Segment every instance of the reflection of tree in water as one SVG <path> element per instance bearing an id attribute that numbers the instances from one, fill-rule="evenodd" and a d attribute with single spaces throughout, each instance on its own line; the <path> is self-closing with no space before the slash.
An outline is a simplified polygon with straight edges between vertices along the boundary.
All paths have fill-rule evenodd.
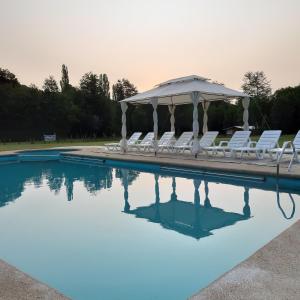
<path id="1" fill-rule="evenodd" d="M 123 187 L 124 187 L 124 200 L 125 202 L 124 207 L 124 211 L 127 212 L 130 210 L 130 205 L 128 199 L 128 186 L 132 184 L 137 178 L 139 176 L 139 172 L 134 170 L 122 169 L 116 169 L 115 176 L 115 177 L 120 179 Z"/>
<path id="2" fill-rule="evenodd" d="M 19 198 L 24 190 L 25 185 L 32 184 L 36 187 L 40 187 L 45 179 L 51 191 L 58 193 L 65 184 L 68 196 L 68 200 L 72 200 L 73 196 L 73 186 L 75 181 L 82 181 L 85 187 L 89 192 L 93 193 L 102 189 L 110 188 L 112 185 L 112 168 L 95 166 L 79 165 L 68 163 L 53 162 L 49 163 L 45 162 L 41 163 L 37 162 L 33 163 L 23 163 L 1 165 L 0 172 L 0 206 L 4 206 L 9 202 Z"/>
<path id="3" fill-rule="evenodd" d="M 124 180 L 126 180 L 128 185 L 131 185 L 138 177 L 140 173 L 141 172 L 133 170 L 127 169 L 116 169 L 115 172 L 115 177 L 120 179 L 122 183 L 123 187 L 124 185 Z M 125 171 L 126 173 L 123 172 Z"/>

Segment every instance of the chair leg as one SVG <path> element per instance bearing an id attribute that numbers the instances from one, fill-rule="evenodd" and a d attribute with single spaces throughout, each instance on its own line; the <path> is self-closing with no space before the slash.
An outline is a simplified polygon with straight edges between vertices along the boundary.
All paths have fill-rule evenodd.
<path id="1" fill-rule="evenodd" d="M 268 151 L 268 153 L 270 157 L 271 160 L 273 160 L 273 156 L 271 151 Z"/>

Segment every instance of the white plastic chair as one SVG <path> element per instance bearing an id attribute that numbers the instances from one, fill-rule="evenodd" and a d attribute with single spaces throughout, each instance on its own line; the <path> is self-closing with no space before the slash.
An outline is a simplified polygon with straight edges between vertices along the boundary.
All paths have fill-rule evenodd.
<path id="1" fill-rule="evenodd" d="M 158 151 L 162 151 L 163 152 L 164 150 L 169 148 L 174 142 L 174 132 L 165 132 L 162 136 L 158 142 Z M 153 149 L 153 144 L 152 147 Z"/>
<path id="2" fill-rule="evenodd" d="M 278 163 L 280 163 L 284 154 L 292 155 L 288 168 L 289 172 L 294 161 L 299 162 L 299 159 L 298 154 L 300 151 L 300 130 L 299 130 L 295 137 L 293 141 L 288 141 L 284 142 L 281 148 L 276 148 L 271 150 L 271 153 L 276 154 L 276 159 Z"/>
<path id="3" fill-rule="evenodd" d="M 226 151 L 230 151 L 230 156 L 231 156 L 235 154 L 234 150 L 239 148 L 244 147 L 248 144 L 250 137 L 251 131 L 236 131 L 233 135 L 229 141 L 220 141 L 220 142 L 218 146 L 214 146 L 202 147 L 203 150 L 208 154 L 209 151 L 211 151 L 213 155 L 217 155 L 219 151 L 223 152 L 224 158 L 226 155 Z"/>
<path id="4" fill-rule="evenodd" d="M 190 149 L 190 144 L 193 137 L 193 132 L 183 132 L 176 142 L 175 143 L 175 144 L 170 146 L 168 150 L 175 152 L 183 152 L 188 149 Z"/>
<path id="5" fill-rule="evenodd" d="M 127 145 L 130 146 L 136 143 L 139 139 L 142 134 L 141 132 L 136 132 L 131 135 L 131 136 L 127 141 Z M 103 145 L 108 149 L 106 150 L 116 151 L 120 149 L 121 143 L 122 140 L 121 139 L 119 143 L 110 143 Z"/>
<path id="6" fill-rule="evenodd" d="M 154 133 L 152 132 L 148 132 L 145 136 L 141 141 L 136 143 L 132 145 L 128 148 L 133 150 L 135 149 L 139 151 L 144 151 L 146 150 L 152 145 L 154 137 Z"/>
<path id="7" fill-rule="evenodd" d="M 206 147 L 210 147 L 215 145 L 215 140 L 219 133 L 218 131 L 207 131 L 200 139 L 199 144 L 200 146 L 200 150 L 206 148 Z"/>
<path id="8" fill-rule="evenodd" d="M 257 158 L 259 159 L 263 159 L 266 153 L 270 153 L 269 154 L 272 159 L 272 155 L 271 150 L 275 148 L 275 147 L 279 147 L 278 142 L 281 134 L 281 130 L 265 130 L 262 134 L 257 142 L 252 141 L 248 143 L 247 147 L 241 147 L 234 150 L 236 152 L 241 152 L 241 159 L 246 151 L 248 153 L 254 152 L 255 153 Z"/>

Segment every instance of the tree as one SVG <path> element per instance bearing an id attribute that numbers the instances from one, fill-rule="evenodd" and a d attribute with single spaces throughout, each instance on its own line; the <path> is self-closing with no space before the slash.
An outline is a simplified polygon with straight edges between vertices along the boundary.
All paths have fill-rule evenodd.
<path id="1" fill-rule="evenodd" d="M 0 84 L 5 84 L 10 83 L 14 85 L 19 85 L 19 84 L 18 80 L 14 74 L 9 71 L 10 70 L 0 68 Z"/>
<path id="2" fill-rule="evenodd" d="M 118 101 L 120 101 L 126 98 L 136 95 L 138 92 L 136 87 L 127 79 L 123 78 L 123 79 L 116 81 L 118 82 L 114 84 L 112 88 L 113 92 L 113 100 Z"/>
<path id="3" fill-rule="evenodd" d="M 49 78 L 46 78 L 43 85 L 43 89 L 45 92 L 56 93 L 60 90 L 59 89 L 56 81 L 52 75 L 50 75 Z"/>
<path id="4" fill-rule="evenodd" d="M 100 95 L 102 95 L 109 99 L 110 97 L 110 84 L 108 78 L 106 74 L 100 74 L 99 77 L 99 91 Z"/>
<path id="5" fill-rule="evenodd" d="M 62 67 L 62 72 L 61 70 L 62 75 L 61 82 L 60 80 L 61 91 L 64 92 L 70 87 L 69 81 L 68 70 L 67 66 L 63 64 Z"/>
<path id="6" fill-rule="evenodd" d="M 265 98 L 266 99 L 270 97 L 272 92 L 271 89 L 270 82 L 271 81 L 267 80 L 266 76 L 263 71 L 257 71 L 255 72 L 249 72 L 245 73 L 243 80 L 242 88 L 244 92 L 253 97 Z"/>
<path id="7" fill-rule="evenodd" d="M 91 72 L 88 72 L 83 75 L 80 81 L 80 89 L 85 93 L 91 95 L 97 95 L 98 93 L 98 79 L 97 75 Z"/>
<path id="8" fill-rule="evenodd" d="M 271 111 L 271 123 L 273 128 L 280 129 L 285 133 L 295 133 L 300 127 L 300 85 L 294 87 L 289 87 L 280 89 L 275 92 L 273 96 L 273 103 Z"/>
<path id="9" fill-rule="evenodd" d="M 254 72 L 248 72 L 244 75 L 242 87 L 243 91 L 252 97 L 249 108 L 249 119 L 250 123 L 254 125 L 261 130 L 270 128 L 270 113 L 272 105 L 271 100 L 271 88 L 270 83 L 263 71 L 258 71 Z M 239 106 L 241 107 L 241 103 Z"/>

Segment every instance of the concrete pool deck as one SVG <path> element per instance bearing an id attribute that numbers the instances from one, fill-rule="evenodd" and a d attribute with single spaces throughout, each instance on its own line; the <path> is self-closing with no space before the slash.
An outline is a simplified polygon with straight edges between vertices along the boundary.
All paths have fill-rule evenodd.
<path id="1" fill-rule="evenodd" d="M 212 283 L 207 287 L 203 289 L 197 294 L 190 298 L 190 300 L 203 300 L 212 299 L 217 300 L 230 299 L 234 300 L 243 299 L 269 300 L 284 299 L 292 300 L 300 299 L 300 256 L 299 252 L 300 246 L 300 220 L 293 225 L 265 246 L 257 251 L 257 252 Z"/>
<path id="2" fill-rule="evenodd" d="M 0 259 L 0 300 L 25 300 L 34 299 L 57 300 L 65 300 L 69 299 L 61 294 L 55 290 L 40 282 L 10 265 Z"/>
<path id="3" fill-rule="evenodd" d="M 68 152 L 68 154 L 82 156 L 97 158 L 144 163 L 157 164 L 169 166 L 173 166 L 197 169 L 223 171 L 228 172 L 245 173 L 253 175 L 265 175 L 276 176 L 277 172 L 277 165 L 275 161 L 271 161 L 269 157 L 265 159 L 259 160 L 255 159 L 253 155 L 248 157 L 247 156 L 243 159 L 238 158 L 234 159 L 220 155 L 216 157 L 209 157 L 200 153 L 196 159 L 191 154 L 176 154 L 160 153 L 156 156 L 152 153 L 143 153 L 131 152 L 124 154 L 117 152 L 113 152 L 107 151 L 103 148 L 99 147 L 91 148 L 78 149 L 73 152 Z M 300 164 L 295 163 L 289 173 L 288 168 L 289 160 L 286 159 L 282 161 L 279 167 L 279 175 L 288 178 L 300 178 Z"/>
<path id="4" fill-rule="evenodd" d="M 300 220 L 243 262 L 235 267 L 195 295 L 190 298 L 193 300 L 211 299 L 215 300 L 228 299 L 300 299 L 300 293 Z M 219 157 L 215 158 L 207 158 L 201 154 L 196 160 L 190 155 L 178 155 L 160 154 L 156 157 L 152 154 L 142 154 L 133 153 L 125 154 L 107 152 L 102 148 L 94 147 L 76 149 L 71 155 L 76 155 L 96 158 L 138 162 L 143 163 L 153 163 L 171 166 L 194 168 L 261 175 L 270 175 L 275 176 L 277 172 L 276 164 L 268 159 L 257 161 L 251 157 L 244 160 Z M 54 290 L 10 266 L 4 262 L 0 260 L 0 299 L 68 299 Z M 280 167 L 280 176 L 289 178 L 300 179 L 300 164 L 295 164 L 289 173 L 287 169 L 288 161 L 284 161 Z M 16 154 L 15 150 L 0 153 L 0 155 Z"/>

